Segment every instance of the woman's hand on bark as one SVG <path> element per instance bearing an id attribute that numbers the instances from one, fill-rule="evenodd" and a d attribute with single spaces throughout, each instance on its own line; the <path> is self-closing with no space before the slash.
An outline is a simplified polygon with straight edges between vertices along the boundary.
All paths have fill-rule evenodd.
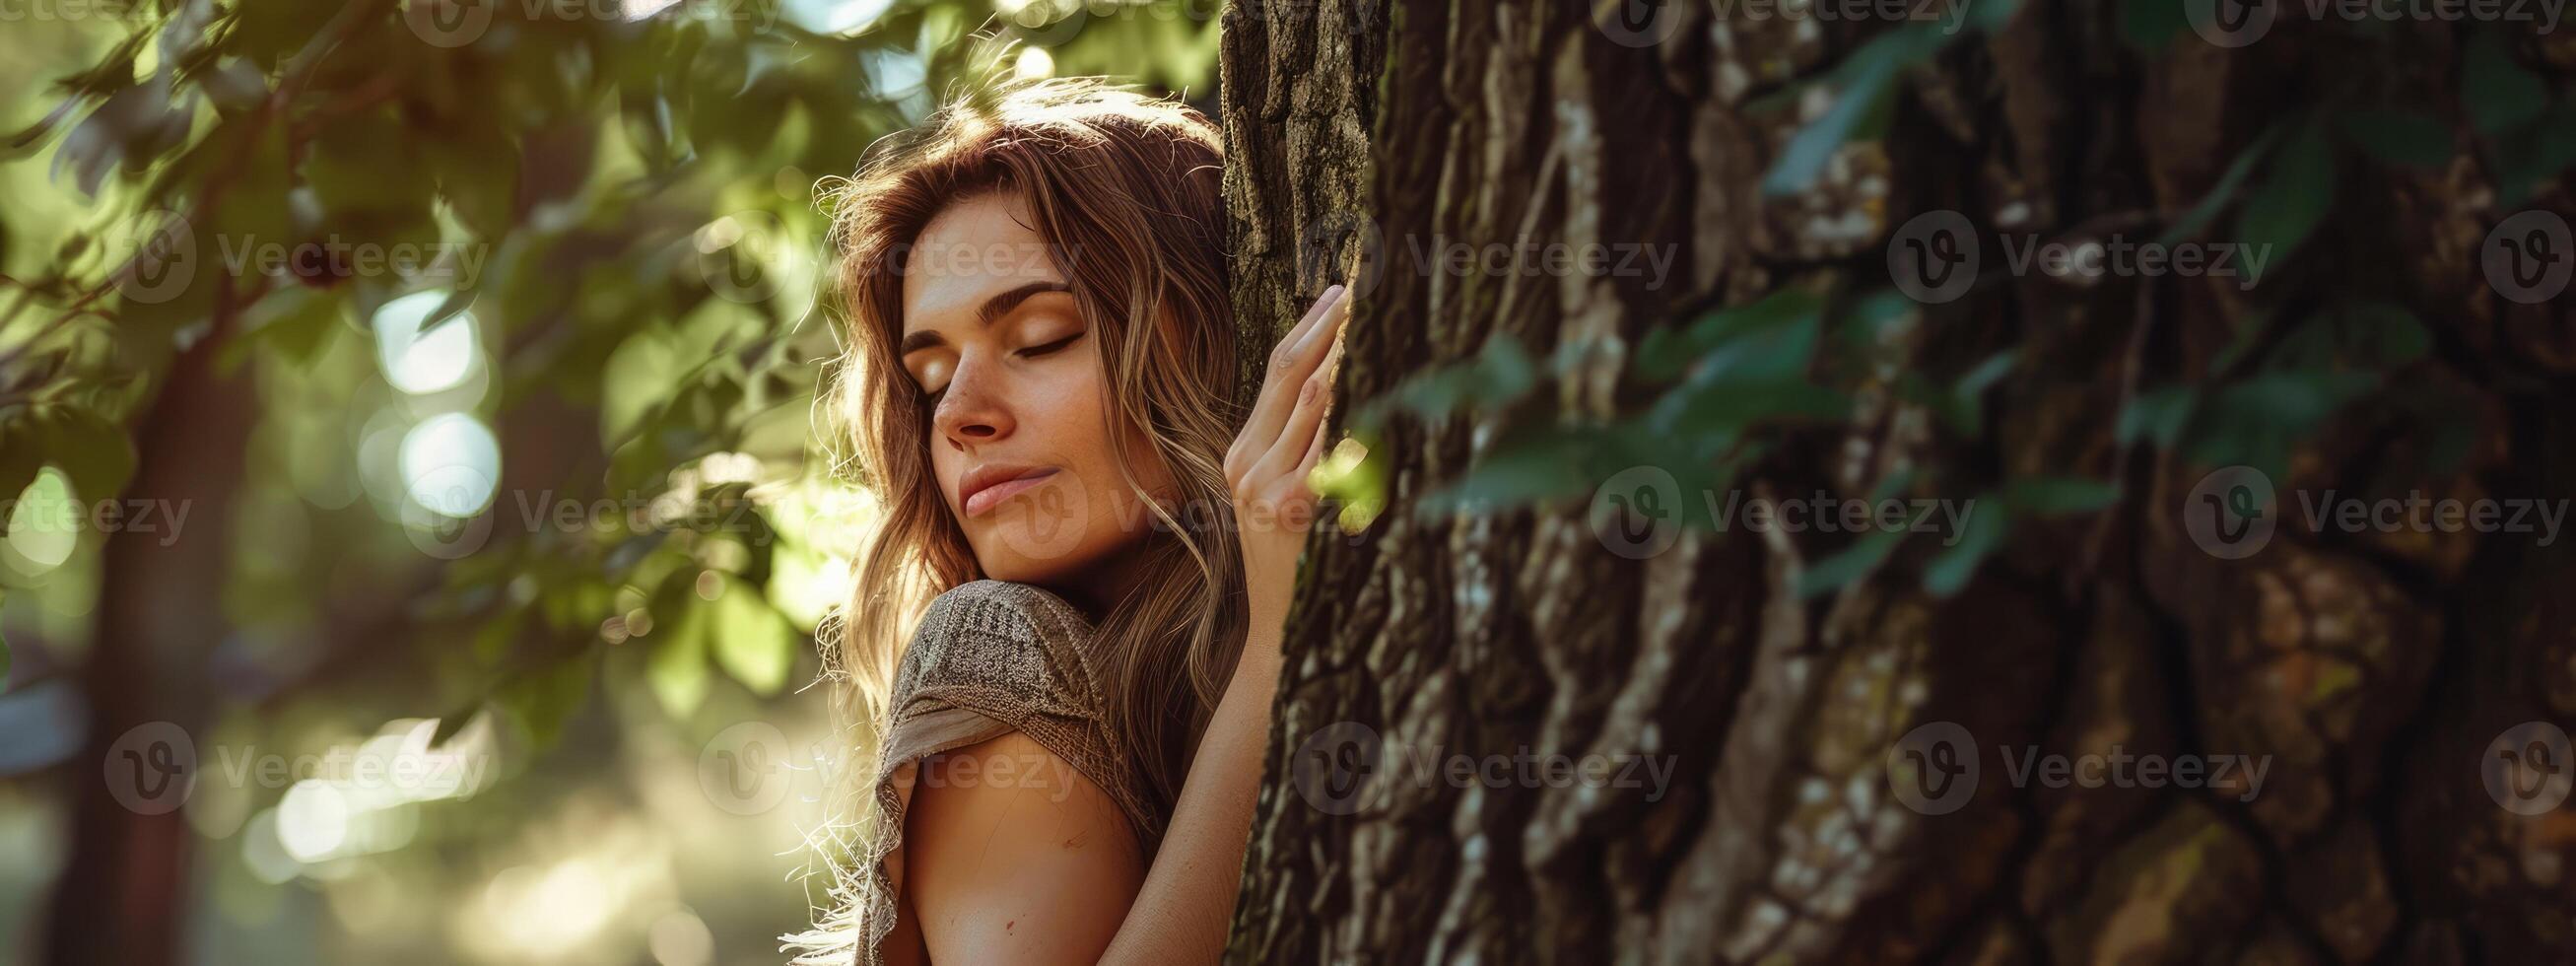
<path id="1" fill-rule="evenodd" d="M 1247 647 L 1264 642 L 1275 652 L 1280 622 L 1284 620 L 1305 535 L 1316 517 L 1316 495 L 1306 480 L 1325 450 L 1325 417 L 1332 405 L 1332 359 L 1339 354 L 1341 328 L 1348 313 L 1348 290 L 1337 285 L 1327 289 L 1299 322 L 1272 351 L 1259 395 L 1224 464 L 1240 538 L 1253 631 Z"/>

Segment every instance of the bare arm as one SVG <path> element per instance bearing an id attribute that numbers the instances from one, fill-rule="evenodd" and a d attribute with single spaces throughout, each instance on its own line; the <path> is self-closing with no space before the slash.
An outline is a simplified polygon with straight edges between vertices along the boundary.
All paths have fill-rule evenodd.
<path id="1" fill-rule="evenodd" d="M 1014 733 L 968 750 L 1043 760 L 1054 772 L 1074 776 L 1075 791 L 1058 797 L 984 784 L 919 788 L 906 826 L 911 895 L 933 962 L 1043 961 L 1163 964 L 1217 962 L 1223 953 L 1261 779 L 1284 622 L 1314 496 L 1303 481 L 1321 455 L 1323 417 L 1330 404 L 1328 356 L 1336 349 L 1346 300 L 1336 287 L 1282 341 L 1253 412 L 1226 463 L 1242 531 L 1249 629 L 1236 671 L 1212 715 L 1150 870 L 1141 861 L 1065 831 L 1110 826 L 1132 854 L 1133 835 L 1107 795 L 1027 737 Z"/>
<path id="2" fill-rule="evenodd" d="M 1110 963 L 1217 962 L 1222 955 L 1234 907 L 1262 773 L 1271 706 L 1281 661 L 1281 641 L 1298 559 L 1316 500 L 1305 479 L 1322 454 L 1324 417 L 1332 399 L 1328 357 L 1337 352 L 1348 294 L 1338 286 L 1330 288 L 1274 351 L 1259 398 L 1225 463 L 1243 543 L 1249 628 L 1239 663 L 1194 756 L 1169 831 L 1135 904 L 1103 960 Z"/>
<path id="3" fill-rule="evenodd" d="M 907 882 L 903 885 L 932 963 L 1091 963 L 1107 947 L 1145 876 L 1145 863 L 1129 821 L 1106 792 L 1024 733 L 1013 732 L 924 763 L 906 820 Z"/>
<path id="4" fill-rule="evenodd" d="M 1279 626 L 1267 624 L 1271 653 L 1260 668 L 1240 668 L 1219 703 L 1193 759 L 1168 832 L 1147 879 L 1102 963 L 1214 963 L 1222 957 L 1261 779 L 1271 700 L 1276 681 Z"/>

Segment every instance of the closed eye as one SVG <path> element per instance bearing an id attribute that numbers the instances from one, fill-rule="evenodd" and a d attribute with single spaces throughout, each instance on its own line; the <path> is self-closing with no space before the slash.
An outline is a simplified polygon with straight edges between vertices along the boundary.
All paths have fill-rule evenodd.
<path id="1" fill-rule="evenodd" d="M 1070 346 L 1081 338 L 1087 333 L 1079 332 L 1054 341 L 1020 349 L 1017 354 L 1023 357 L 1032 358 L 1054 353 Z"/>
<path id="2" fill-rule="evenodd" d="M 1077 332 L 1071 335 L 1049 342 L 1020 349 L 1014 354 L 1026 358 L 1035 358 L 1055 353 L 1069 347 L 1080 340 L 1087 332 Z M 923 389 L 921 395 L 925 402 L 935 406 L 948 387 L 943 383 L 938 389 Z"/>

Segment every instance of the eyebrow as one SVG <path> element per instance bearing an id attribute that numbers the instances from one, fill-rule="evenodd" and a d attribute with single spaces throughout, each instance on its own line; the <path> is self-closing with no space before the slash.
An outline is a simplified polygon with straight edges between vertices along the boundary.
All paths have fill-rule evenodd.
<path id="1" fill-rule="evenodd" d="M 997 294 L 987 299 L 977 310 L 978 326 L 988 326 L 1007 314 L 1028 299 L 1042 293 L 1071 291 L 1066 282 L 1050 281 L 1031 282 Z M 916 350 L 944 344 L 944 340 L 935 330 L 923 329 L 905 335 L 899 344 L 898 355 L 907 355 Z"/>

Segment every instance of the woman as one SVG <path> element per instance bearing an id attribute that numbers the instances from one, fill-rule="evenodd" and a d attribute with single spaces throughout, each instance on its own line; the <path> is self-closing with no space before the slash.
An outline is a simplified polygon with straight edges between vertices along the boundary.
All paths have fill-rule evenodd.
<path id="1" fill-rule="evenodd" d="M 880 735 L 869 818 L 818 930 L 795 938 L 804 962 L 1213 962 L 1222 951 L 1255 799 L 1294 568 L 1315 498 L 1303 480 L 1319 458 L 1344 299 L 1332 288 L 1274 349 L 1253 410 L 1235 418 L 1236 324 L 1229 310 L 1218 133 L 1197 111 L 1086 81 L 1054 81 L 1004 91 L 993 104 L 955 104 L 840 189 L 835 200 L 854 341 L 833 409 L 852 424 L 859 461 L 884 510 L 881 533 L 860 560 L 837 659 L 843 686 Z"/>

